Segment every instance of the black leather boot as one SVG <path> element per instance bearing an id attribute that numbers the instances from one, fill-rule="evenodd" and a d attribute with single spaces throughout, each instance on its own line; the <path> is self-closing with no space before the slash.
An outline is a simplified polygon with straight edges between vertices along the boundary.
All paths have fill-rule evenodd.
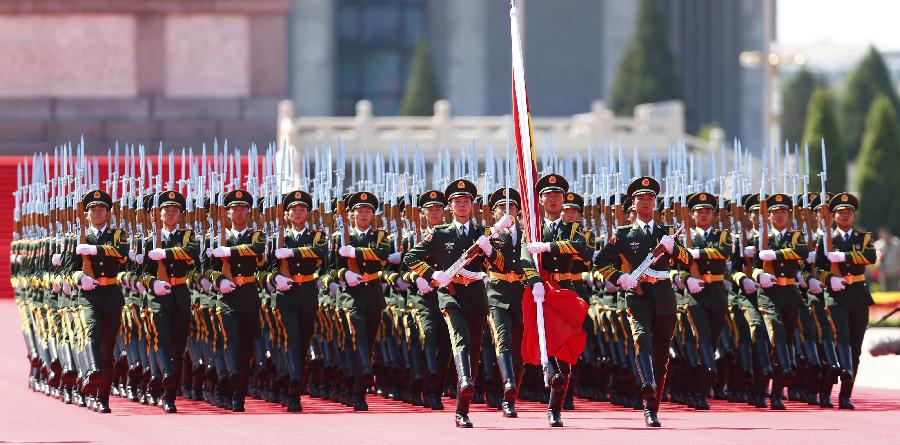
<path id="1" fill-rule="evenodd" d="M 471 428 L 474 426 L 468 416 L 469 408 L 474 392 L 474 383 L 468 348 L 464 347 L 460 349 L 459 353 L 454 355 L 454 361 L 458 378 L 456 404 L 455 423 L 457 428 Z"/>
<path id="2" fill-rule="evenodd" d="M 656 383 L 653 371 L 653 362 L 650 353 L 641 353 L 636 355 L 636 368 L 639 376 L 640 392 L 641 396 L 645 398 L 655 397 L 657 390 L 657 383 Z"/>
<path id="3" fill-rule="evenodd" d="M 561 411 L 563 408 L 568 387 L 571 368 L 569 364 L 555 358 L 551 357 L 548 366 L 548 372 L 550 372 L 550 393 L 549 397 L 547 415 L 549 426 L 554 427 L 562 427 Z"/>
<path id="4" fill-rule="evenodd" d="M 501 409 L 504 417 L 511 418 L 517 418 L 517 413 L 515 403 L 517 396 L 517 386 L 516 373 L 512 353 L 508 352 L 503 352 L 497 358 L 498 365 L 501 376 L 503 387 L 503 399 L 501 403 Z"/>

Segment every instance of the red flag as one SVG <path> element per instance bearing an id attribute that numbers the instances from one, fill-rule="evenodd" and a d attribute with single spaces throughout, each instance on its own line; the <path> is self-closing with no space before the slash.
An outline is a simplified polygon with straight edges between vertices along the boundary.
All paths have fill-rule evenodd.
<path id="1" fill-rule="evenodd" d="M 562 288 L 555 282 L 551 280 L 544 280 L 545 298 L 543 305 L 543 311 L 547 344 L 547 353 L 570 364 L 575 364 L 585 347 L 586 339 L 586 334 L 582 328 L 582 324 L 588 310 L 588 304 L 582 300 L 576 292 Z M 526 363 L 540 365 L 541 361 L 536 322 L 536 305 L 533 300 L 531 289 L 526 286 L 522 301 L 524 325 L 524 330 L 521 348 L 522 360 Z"/>

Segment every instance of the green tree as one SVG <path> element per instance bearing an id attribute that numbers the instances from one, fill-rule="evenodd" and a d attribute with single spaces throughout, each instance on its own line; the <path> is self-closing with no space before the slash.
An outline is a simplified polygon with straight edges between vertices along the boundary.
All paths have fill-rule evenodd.
<path id="1" fill-rule="evenodd" d="M 669 44 L 665 25 L 655 0 L 641 0 L 636 24 L 635 33 L 618 66 L 611 92 L 611 106 L 616 115 L 630 115 L 637 104 L 648 103 L 680 98 L 679 82 L 675 72 L 675 63 Z"/>
<path id="2" fill-rule="evenodd" d="M 885 95 L 895 109 L 900 109 L 900 102 L 883 59 L 880 54 L 874 47 L 870 47 L 868 53 L 854 69 L 848 77 L 841 107 L 841 128 L 845 146 L 850 159 L 855 159 L 859 153 L 864 124 L 873 101 L 878 95 Z"/>
<path id="3" fill-rule="evenodd" d="M 894 233 L 900 232 L 900 200 L 896 197 L 900 188 L 900 149 L 900 126 L 898 122 L 897 111 L 890 99 L 884 96 L 879 96 L 873 102 L 865 122 L 865 131 L 862 140 L 857 179 L 857 188 L 861 195 L 860 224 L 870 229 L 883 225 L 890 227 Z"/>
<path id="4" fill-rule="evenodd" d="M 831 192 L 838 193 L 846 190 L 847 170 L 847 164 L 845 150 L 841 140 L 834 109 L 834 104 L 831 96 L 825 88 L 819 87 L 814 90 L 810 98 L 806 112 L 806 119 L 803 140 L 809 146 L 810 154 L 809 166 L 811 171 L 810 180 L 813 190 L 818 190 L 816 176 L 821 170 L 821 144 L 824 139 L 826 147 L 826 159 L 828 167 L 826 189 Z"/>
<path id="5" fill-rule="evenodd" d="M 434 102 L 442 98 L 438 85 L 428 47 L 427 41 L 423 38 L 419 40 L 412 59 L 411 69 L 405 91 L 400 103 L 398 114 L 404 116 L 432 116 L 434 109 Z"/>
<path id="6" fill-rule="evenodd" d="M 818 77 L 804 67 L 792 78 L 785 84 L 782 90 L 781 120 L 780 122 L 783 139 L 793 143 L 801 140 L 807 119 L 807 108 L 813 91 L 822 84 Z"/>

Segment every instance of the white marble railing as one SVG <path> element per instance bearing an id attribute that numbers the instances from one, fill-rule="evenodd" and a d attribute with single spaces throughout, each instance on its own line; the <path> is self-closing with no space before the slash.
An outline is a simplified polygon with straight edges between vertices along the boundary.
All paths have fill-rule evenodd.
<path id="1" fill-rule="evenodd" d="M 357 103 L 355 116 L 341 117 L 319 117 L 295 116 L 293 102 L 285 100 L 279 104 L 277 126 L 279 150 L 285 142 L 301 150 L 315 147 L 336 146 L 338 140 L 342 141 L 348 153 L 371 152 L 387 153 L 393 145 L 404 144 L 411 148 L 418 146 L 429 160 L 435 158 L 440 149 L 447 147 L 454 149 L 475 142 L 477 147 L 493 146 L 497 150 L 504 150 L 512 137 L 512 120 L 510 116 L 452 116 L 449 101 L 440 100 L 435 103 L 433 116 L 417 117 L 373 117 L 371 101 L 363 100 Z M 589 112 L 566 117 L 533 117 L 532 122 L 535 147 L 539 153 L 550 144 L 558 155 L 587 152 L 590 145 L 600 148 L 608 143 L 621 144 L 629 153 L 633 146 L 643 158 L 653 150 L 663 155 L 669 147 L 684 141 L 690 150 L 706 150 L 709 146 L 718 149 L 723 142 L 724 133 L 718 130 L 713 131 L 709 142 L 686 133 L 684 126 L 684 105 L 679 100 L 636 106 L 633 117 L 617 117 L 600 102 L 594 102 Z"/>

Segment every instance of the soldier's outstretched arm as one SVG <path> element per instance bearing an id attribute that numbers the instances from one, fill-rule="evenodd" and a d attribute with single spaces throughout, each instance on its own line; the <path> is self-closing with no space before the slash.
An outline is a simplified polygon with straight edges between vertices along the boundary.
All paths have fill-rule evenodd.
<path id="1" fill-rule="evenodd" d="M 410 249 L 404 256 L 402 260 L 403 264 L 414 274 L 425 279 L 430 281 L 435 271 L 431 267 L 425 260 L 429 255 L 433 255 L 435 251 L 432 232 L 424 236 L 422 240 Z"/>

